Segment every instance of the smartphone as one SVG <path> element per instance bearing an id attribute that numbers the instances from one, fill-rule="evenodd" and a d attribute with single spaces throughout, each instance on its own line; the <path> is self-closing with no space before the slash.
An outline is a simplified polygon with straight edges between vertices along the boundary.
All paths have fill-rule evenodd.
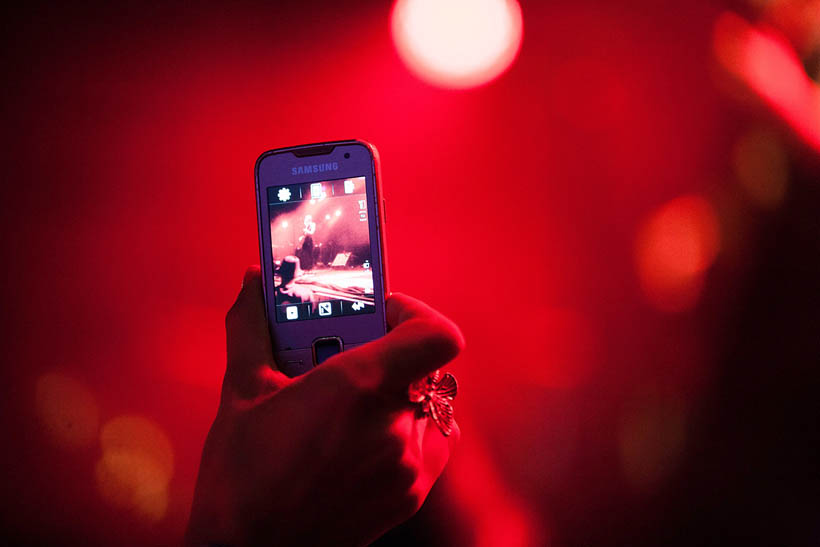
<path id="1" fill-rule="evenodd" d="M 306 373 L 333 355 L 381 337 L 386 333 L 385 296 L 387 289 L 383 199 L 378 155 L 374 145 L 358 140 L 347 140 L 281 148 L 264 152 L 254 165 L 261 266 L 266 310 L 275 359 L 280 370 L 291 377 Z"/>

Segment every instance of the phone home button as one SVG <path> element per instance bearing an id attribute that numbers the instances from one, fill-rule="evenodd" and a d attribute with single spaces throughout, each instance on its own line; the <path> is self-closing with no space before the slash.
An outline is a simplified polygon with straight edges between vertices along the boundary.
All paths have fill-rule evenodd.
<path id="1" fill-rule="evenodd" d="M 324 337 L 316 339 L 312 344 L 314 365 L 317 366 L 329 358 L 343 351 L 343 343 L 340 337 L 337 336 L 333 337 Z"/>

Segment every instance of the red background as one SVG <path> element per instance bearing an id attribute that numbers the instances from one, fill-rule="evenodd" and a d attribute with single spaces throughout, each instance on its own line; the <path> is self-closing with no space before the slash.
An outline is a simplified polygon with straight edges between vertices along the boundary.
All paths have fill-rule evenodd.
<path id="1" fill-rule="evenodd" d="M 756 240 L 771 218 L 752 209 L 733 182 L 729 158 L 736 138 L 751 127 L 776 124 L 755 105 L 726 93 L 711 47 L 713 23 L 725 6 L 718 2 L 522 2 L 525 35 L 519 56 L 508 72 L 486 86 L 464 91 L 440 90 L 416 79 L 403 65 L 390 40 L 388 3 L 110 4 L 91 8 L 31 6 L 5 18 L 5 149 L 3 194 L 5 349 L 3 532 L 19 541 L 162 544 L 177 542 L 187 518 L 202 442 L 215 412 L 224 364 L 224 315 L 236 295 L 246 266 L 259 261 L 252 170 L 256 157 L 268 148 L 357 137 L 373 142 L 381 153 L 387 207 L 388 247 L 393 288 L 423 299 L 455 320 L 464 331 L 468 347 L 452 366 L 462 388 L 455 408 L 465 439 L 445 479 L 452 488 L 433 492 L 445 506 L 463 505 L 465 525 L 487 544 L 616 544 L 665 521 L 660 507 L 691 449 L 689 431 L 717 375 L 716 367 L 758 255 Z M 54 444 L 38 419 L 34 395 L 38 377 L 54 371 L 84 383 L 94 396 L 101 423 L 122 414 L 138 414 L 155 422 L 170 439 L 175 461 L 166 515 L 154 524 L 101 499 L 93 477 L 99 442 L 72 449 Z M 724 243 L 696 306 L 677 314 L 658 310 L 642 294 L 634 257 L 636 237 L 648 217 L 668 200 L 692 193 L 706 197 L 718 213 Z M 802 150 L 785 131 L 780 133 L 791 147 Z"/>

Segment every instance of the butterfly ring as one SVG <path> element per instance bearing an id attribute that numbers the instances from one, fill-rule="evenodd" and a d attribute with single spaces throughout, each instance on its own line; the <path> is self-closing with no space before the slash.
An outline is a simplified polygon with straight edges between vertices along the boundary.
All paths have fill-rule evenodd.
<path id="1" fill-rule="evenodd" d="M 414 383 L 409 387 L 408 392 L 410 402 L 420 405 L 418 411 L 421 415 L 430 417 L 438 427 L 444 436 L 450 436 L 454 424 L 452 401 L 457 395 L 458 388 L 456 378 L 448 372 L 443 375 L 437 370 L 425 378 Z"/>

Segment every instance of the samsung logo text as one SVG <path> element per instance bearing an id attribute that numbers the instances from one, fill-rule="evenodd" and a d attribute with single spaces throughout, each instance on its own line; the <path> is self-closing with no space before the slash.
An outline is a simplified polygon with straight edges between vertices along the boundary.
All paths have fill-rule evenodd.
<path id="1" fill-rule="evenodd" d="M 297 175 L 317 173 L 331 171 L 335 171 L 339 169 L 338 162 L 329 162 L 327 163 L 323 163 L 293 167 L 291 170 L 292 175 Z"/>

